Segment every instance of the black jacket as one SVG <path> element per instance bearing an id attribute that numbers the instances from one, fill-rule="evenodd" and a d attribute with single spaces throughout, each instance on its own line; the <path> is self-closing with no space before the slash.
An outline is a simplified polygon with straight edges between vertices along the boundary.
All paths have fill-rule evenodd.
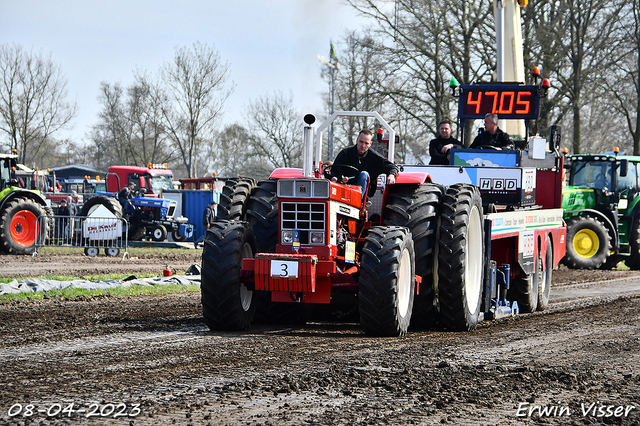
<path id="1" fill-rule="evenodd" d="M 343 149 L 336 157 L 331 172 L 330 176 L 340 178 L 340 169 L 334 166 L 342 164 L 352 166 L 361 171 L 366 171 L 369 173 L 371 180 L 368 191 L 368 197 L 373 196 L 377 187 L 376 182 L 377 176 L 383 174 L 397 176 L 399 170 L 396 165 L 370 148 L 365 153 L 364 157 L 358 157 L 357 152 L 357 144 Z"/>
<path id="2" fill-rule="evenodd" d="M 462 147 L 461 143 L 457 139 L 450 137 L 448 139 L 444 139 L 439 136 L 435 139 L 431 140 L 429 147 L 429 152 L 431 159 L 429 165 L 449 165 L 450 161 L 447 157 L 449 153 L 442 153 L 441 150 L 443 146 L 449 144 L 453 144 L 453 148 L 459 149 Z"/>
<path id="3" fill-rule="evenodd" d="M 476 136 L 473 142 L 469 148 L 475 149 L 481 146 L 492 146 L 502 148 L 513 149 L 514 145 L 513 141 L 510 139 L 509 135 L 498 128 L 495 134 L 492 134 L 485 130 L 480 135 Z"/>
<path id="4" fill-rule="evenodd" d="M 125 186 L 120 190 L 118 194 L 118 198 L 123 199 L 132 199 L 135 192 L 134 190 L 130 190 L 128 186 Z"/>
<path id="5" fill-rule="evenodd" d="M 205 208 L 203 216 L 202 223 L 206 230 L 207 229 L 208 229 L 210 225 L 214 222 L 215 218 L 215 212 L 213 208 L 209 205 Z"/>

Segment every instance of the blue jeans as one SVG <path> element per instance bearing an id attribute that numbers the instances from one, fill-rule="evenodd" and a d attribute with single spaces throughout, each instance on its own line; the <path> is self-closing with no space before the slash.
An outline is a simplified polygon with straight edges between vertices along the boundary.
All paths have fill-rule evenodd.
<path id="1" fill-rule="evenodd" d="M 362 201 L 364 202 L 365 197 L 367 193 L 370 179 L 370 174 L 366 171 L 361 171 L 358 176 L 357 179 L 357 185 L 361 186 L 362 190 Z"/>

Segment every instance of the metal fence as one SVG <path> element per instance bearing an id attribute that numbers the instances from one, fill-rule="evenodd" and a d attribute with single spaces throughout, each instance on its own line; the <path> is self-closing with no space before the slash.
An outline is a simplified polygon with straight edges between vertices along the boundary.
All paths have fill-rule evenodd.
<path id="1" fill-rule="evenodd" d="M 63 216 L 56 215 L 52 216 L 41 216 L 37 218 L 37 229 L 47 229 L 47 233 L 38 233 L 39 237 L 36 240 L 34 256 L 38 254 L 38 250 L 43 247 L 71 247 L 84 248 L 85 255 L 96 256 L 103 250 L 105 255 L 115 257 L 122 255 L 122 259 L 129 258 L 127 236 L 128 222 L 125 218 Z"/>

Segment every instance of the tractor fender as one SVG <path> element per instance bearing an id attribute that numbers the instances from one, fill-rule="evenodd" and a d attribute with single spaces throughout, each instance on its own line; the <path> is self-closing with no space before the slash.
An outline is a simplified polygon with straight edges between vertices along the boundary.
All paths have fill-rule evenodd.
<path id="1" fill-rule="evenodd" d="M 296 178 L 300 178 L 303 177 L 303 170 L 298 168 L 278 168 L 273 171 L 270 176 L 271 179 Z"/>
<path id="2" fill-rule="evenodd" d="M 612 247 L 617 249 L 619 246 L 619 235 L 618 231 L 614 225 L 608 217 L 602 213 L 596 210 L 592 209 L 581 209 L 579 210 L 574 210 L 565 212 L 565 217 L 570 214 L 572 216 L 591 216 L 596 218 L 602 221 L 609 232 L 612 236 Z"/>
<path id="3" fill-rule="evenodd" d="M 14 187 L 10 187 L 0 192 L 0 211 L 7 202 L 17 197 L 27 198 L 34 201 L 43 207 L 47 207 L 46 199 L 36 192 L 30 190 Z"/>
<path id="4" fill-rule="evenodd" d="M 416 183 L 420 184 L 425 183 L 431 183 L 432 180 L 429 174 L 425 172 L 399 172 L 395 179 L 395 184 L 407 184 Z"/>

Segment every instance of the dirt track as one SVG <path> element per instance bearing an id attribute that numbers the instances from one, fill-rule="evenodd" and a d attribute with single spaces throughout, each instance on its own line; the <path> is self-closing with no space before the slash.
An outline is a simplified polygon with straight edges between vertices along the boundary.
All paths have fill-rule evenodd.
<path id="1" fill-rule="evenodd" d="M 127 298 L 98 298 L 87 301 L 24 302 L 0 305 L 0 402 L 0 423 L 18 424 L 197 424 L 456 424 L 479 425 L 512 424 L 640 424 L 640 290 L 640 273 L 626 271 L 571 271 L 564 269 L 555 273 L 550 308 L 544 312 L 482 324 L 476 331 L 464 334 L 435 331 L 410 332 L 404 339 L 364 337 L 357 324 L 315 323 L 295 328 L 255 326 L 245 333 L 212 333 L 202 324 L 199 294 Z M 183 259 L 148 258 L 123 263 L 105 258 L 91 259 L 75 256 L 49 258 L 0 257 L 3 277 L 9 268 L 32 271 L 41 268 L 63 273 L 58 268 L 70 268 L 79 275 L 121 271 L 158 271 L 170 262 L 175 269 L 186 268 L 197 259 L 186 253 Z M 614 294 L 612 290 L 593 296 L 607 277 L 613 290 L 634 279 L 624 293 Z M 72 405 L 75 412 L 70 415 L 47 416 Z"/>

